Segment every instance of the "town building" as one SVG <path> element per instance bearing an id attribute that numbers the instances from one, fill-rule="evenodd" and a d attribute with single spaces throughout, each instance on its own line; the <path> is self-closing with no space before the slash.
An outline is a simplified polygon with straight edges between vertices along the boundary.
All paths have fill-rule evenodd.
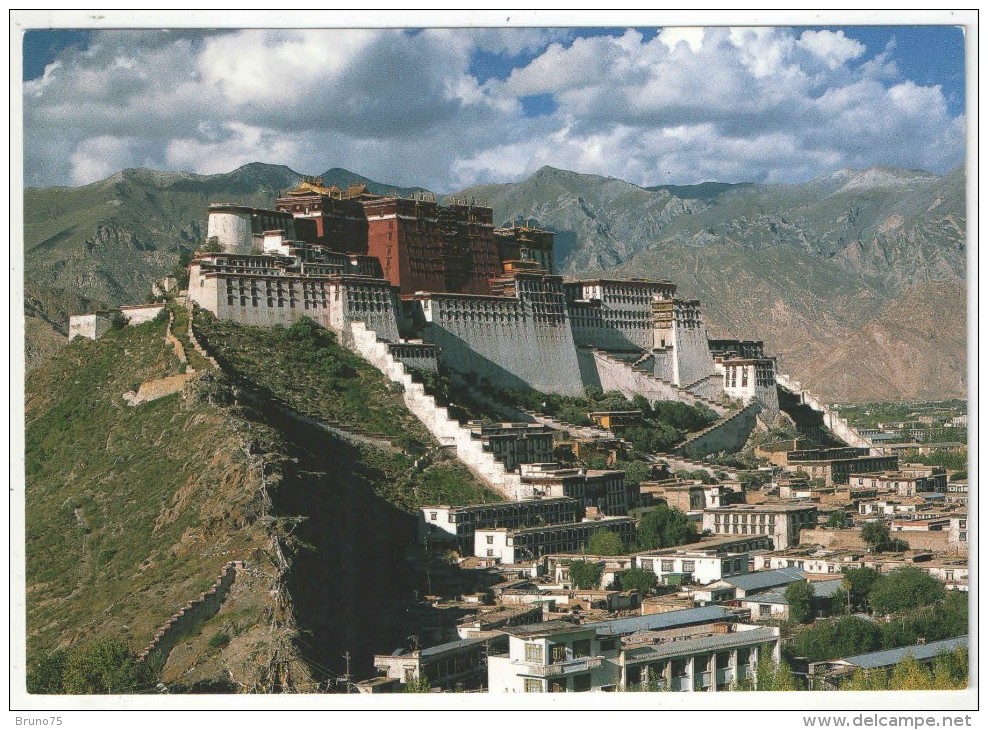
<path id="1" fill-rule="evenodd" d="M 749 567 L 749 558 L 747 553 L 720 553 L 714 550 L 702 550 L 680 549 L 673 551 L 662 549 L 635 554 L 634 559 L 635 567 L 655 573 L 659 584 L 666 585 L 705 584 L 720 580 L 726 577 L 747 574 Z"/>
<path id="2" fill-rule="evenodd" d="M 898 456 L 871 456 L 867 448 L 849 447 L 806 449 L 787 452 L 785 469 L 790 472 L 802 472 L 808 475 L 810 480 L 822 480 L 824 486 L 829 487 L 838 484 L 848 484 L 851 475 L 898 470 Z"/>
<path id="3" fill-rule="evenodd" d="M 875 473 L 857 474 L 849 478 L 849 483 L 855 486 L 875 489 L 879 491 L 892 491 L 903 497 L 912 497 L 924 492 L 946 492 L 948 483 L 945 467 L 922 467 L 910 465 L 904 465 L 898 470 Z"/>
<path id="4" fill-rule="evenodd" d="M 790 602 L 786 595 L 787 585 L 747 596 L 739 601 L 741 608 L 749 611 L 753 621 L 772 620 L 785 621 L 790 619 Z M 808 582 L 813 591 L 810 607 L 811 615 L 815 617 L 830 615 L 835 609 L 833 602 L 843 589 L 843 579 L 838 579 Z"/>
<path id="5" fill-rule="evenodd" d="M 631 506 L 637 502 L 637 494 L 626 481 L 624 472 L 617 470 L 604 470 L 565 468 L 553 463 L 531 463 L 520 466 L 521 482 L 532 487 L 533 494 L 545 498 L 569 497 L 577 500 L 583 508 L 593 508 L 608 516 L 616 516 L 627 515 Z"/>
<path id="6" fill-rule="evenodd" d="M 536 559 L 548 554 L 575 552 L 585 547 L 591 535 L 599 531 L 614 532 L 626 542 L 634 536 L 635 520 L 630 518 L 614 517 L 573 523 L 514 529 L 504 528 L 488 528 L 475 530 L 474 556 L 498 558 L 503 563 L 514 563 L 524 560 Z"/>
<path id="7" fill-rule="evenodd" d="M 838 690 L 841 684 L 857 671 L 885 671 L 904 661 L 907 657 L 911 657 L 921 664 L 929 664 L 940 654 L 968 648 L 969 640 L 967 635 L 959 637 L 919 644 L 900 648 L 883 650 L 831 660 L 809 663 L 808 681 L 810 690 Z"/>
<path id="8" fill-rule="evenodd" d="M 780 630 L 774 627 L 760 627 L 732 621 L 730 613 L 718 606 L 578 625 L 564 621 L 552 621 L 536 626 L 509 630 L 508 653 L 488 658 L 489 692 L 625 691 L 643 685 L 656 689 L 689 692 L 727 691 L 752 678 L 760 656 L 767 655 L 775 663 L 780 662 Z"/>
<path id="9" fill-rule="evenodd" d="M 485 528 L 511 528 L 528 527 L 537 524 L 573 523 L 583 517 L 583 509 L 577 500 L 564 497 L 458 506 L 436 505 L 421 507 L 419 514 L 419 539 L 423 542 L 455 542 L 462 553 L 469 553 L 473 547 L 475 530 Z"/>
<path id="10" fill-rule="evenodd" d="M 386 677 L 406 685 L 425 680 L 432 687 L 450 690 L 479 688 L 485 683 L 488 657 L 506 649 L 507 639 L 503 631 L 498 630 L 466 639 L 461 639 L 430 647 L 414 650 L 397 649 L 391 654 L 374 655 L 374 667 Z"/>
<path id="11" fill-rule="evenodd" d="M 811 503 L 798 502 L 794 503 L 766 503 L 755 505 L 748 504 L 704 509 L 702 525 L 704 530 L 708 530 L 717 535 L 767 535 L 773 538 L 775 549 L 785 549 L 799 544 L 799 536 L 801 528 L 813 528 L 817 522 L 817 506 Z"/>

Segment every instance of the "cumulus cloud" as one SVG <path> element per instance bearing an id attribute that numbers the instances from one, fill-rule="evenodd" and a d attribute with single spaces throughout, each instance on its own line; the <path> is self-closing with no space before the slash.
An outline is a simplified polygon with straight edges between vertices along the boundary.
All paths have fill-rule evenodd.
<path id="1" fill-rule="evenodd" d="M 964 118 L 950 116 L 942 89 L 903 78 L 894 62 L 894 48 L 870 49 L 839 31 L 768 28 L 666 28 L 651 37 L 634 29 L 587 37 L 568 29 L 492 29 L 362 30 L 102 31 L 85 50 L 69 49 L 48 65 L 42 76 L 25 84 L 25 178 L 28 184 L 89 183 L 123 168 L 140 165 L 215 174 L 252 161 L 279 163 L 310 174 L 338 165 L 382 181 L 450 190 L 477 182 L 516 179 L 548 165 L 623 178 L 642 185 L 745 180 L 798 181 L 842 167 L 887 164 L 944 171 L 964 158 Z M 508 75 L 478 76 L 475 64 L 483 54 L 509 60 L 514 67 Z M 528 117 L 524 100 L 543 95 L 552 100 L 549 113 Z"/>

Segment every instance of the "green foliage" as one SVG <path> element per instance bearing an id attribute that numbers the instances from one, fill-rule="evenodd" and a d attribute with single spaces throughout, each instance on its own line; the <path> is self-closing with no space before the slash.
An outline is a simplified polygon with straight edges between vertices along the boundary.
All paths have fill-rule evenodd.
<path id="1" fill-rule="evenodd" d="M 814 593 L 812 586 L 807 581 L 797 581 L 787 586 L 784 594 L 789 604 L 789 618 L 794 621 L 802 623 L 813 619 L 812 604 Z"/>
<path id="2" fill-rule="evenodd" d="M 657 583 L 657 577 L 655 573 L 638 568 L 631 568 L 620 575 L 620 582 L 622 590 L 637 590 L 643 595 L 654 589 Z"/>
<path id="3" fill-rule="evenodd" d="M 592 534 L 589 539 L 587 545 L 587 551 L 594 555 L 613 556 L 626 554 L 627 549 L 621 538 L 617 533 L 602 529 Z"/>
<path id="4" fill-rule="evenodd" d="M 230 636 L 226 631 L 220 630 L 213 634 L 210 638 L 208 642 L 209 647 L 214 648 L 221 648 L 227 646 L 230 641 Z"/>
<path id="5" fill-rule="evenodd" d="M 792 672 L 784 658 L 780 663 L 776 664 L 769 653 L 763 650 L 760 654 L 758 663 L 752 679 L 740 682 L 736 689 L 743 691 L 799 691 L 803 689 L 802 684 Z"/>
<path id="6" fill-rule="evenodd" d="M 675 445 L 683 440 L 684 433 L 665 423 L 656 422 L 638 426 L 633 426 L 624 430 L 623 437 L 630 441 L 636 450 L 648 453 L 665 453 L 672 449 Z"/>
<path id="7" fill-rule="evenodd" d="M 152 688 L 157 680 L 155 670 L 147 663 L 138 663 L 135 653 L 126 645 L 116 639 L 102 638 L 85 645 L 74 647 L 67 651 L 56 651 L 42 655 L 29 670 L 27 676 L 28 692 L 43 694 L 129 694 Z"/>
<path id="8" fill-rule="evenodd" d="M 875 622 L 855 616 L 844 616 L 839 618 L 823 621 L 817 621 L 813 626 L 799 632 L 794 638 L 791 650 L 794 656 L 806 657 L 810 662 L 849 656 L 881 649 L 881 628 Z"/>
<path id="9" fill-rule="evenodd" d="M 679 509 L 671 508 L 664 504 L 659 504 L 656 508 L 646 512 L 638 522 L 636 533 L 636 549 L 640 551 L 691 543 L 699 540 L 696 525 Z"/>
<path id="10" fill-rule="evenodd" d="M 867 598 L 875 584 L 883 577 L 877 570 L 870 568 L 856 568 L 844 571 L 842 580 L 844 588 L 850 593 L 850 600 L 853 608 L 865 607 Z"/>
<path id="11" fill-rule="evenodd" d="M 957 592 L 950 592 L 942 602 L 903 612 L 889 622 L 872 621 L 856 616 L 847 616 L 815 622 L 812 626 L 801 629 L 794 635 L 790 655 L 805 657 L 812 662 L 886 649 L 914 645 L 922 639 L 929 642 L 968 634 L 968 608 L 967 597 Z"/>
<path id="12" fill-rule="evenodd" d="M 963 646 L 952 652 L 941 652 L 931 663 L 921 664 L 911 655 L 890 670 L 859 670 L 840 683 L 839 689 L 844 691 L 931 690 L 955 690 L 967 688 L 968 682 L 968 652 Z"/>
<path id="13" fill-rule="evenodd" d="M 603 573 L 603 564 L 576 560 L 569 563 L 569 572 L 570 578 L 574 585 L 579 588 L 585 590 L 593 590 L 599 587 L 601 578 Z"/>
<path id="14" fill-rule="evenodd" d="M 427 677 L 423 676 L 420 676 L 410 681 L 406 682 L 404 691 L 407 693 L 427 693 L 431 692 L 431 685 Z"/>
<path id="15" fill-rule="evenodd" d="M 506 404 L 544 413 L 560 421 L 579 426 L 592 425 L 588 416 L 590 412 L 638 410 L 642 411 L 642 423 L 625 429 L 623 435 L 637 450 L 651 453 L 666 451 L 683 439 L 686 433 L 700 430 L 716 420 L 716 414 L 705 408 L 672 401 L 659 401 L 652 405 L 642 395 L 637 395 L 630 401 L 618 391 L 602 392 L 598 387 L 587 387 L 583 398 L 569 396 L 512 390 L 499 392 L 489 383 L 486 391 Z"/>
<path id="16" fill-rule="evenodd" d="M 289 327 L 252 327 L 202 316 L 202 310 L 196 310 L 195 331 L 238 384 L 245 384 L 286 404 L 294 410 L 330 424 L 381 434 L 391 439 L 414 439 L 424 444 L 433 444 L 434 440 L 420 423 L 407 411 L 402 400 L 385 377 L 358 356 L 341 347 L 336 341 L 335 334 L 302 317 Z"/>
<path id="17" fill-rule="evenodd" d="M 943 601 L 945 597 L 945 589 L 939 581 L 921 569 L 911 566 L 906 566 L 893 571 L 876 582 L 868 596 L 869 603 L 875 612 L 885 614 L 902 611 L 920 606 L 925 606 Z"/>
<path id="18" fill-rule="evenodd" d="M 120 330 L 127 326 L 127 318 L 119 311 L 115 311 L 111 317 L 111 330 Z"/>
<path id="19" fill-rule="evenodd" d="M 838 511 L 831 514 L 824 526 L 831 528 L 844 528 L 847 523 L 847 515 L 842 511 Z"/>
<path id="20" fill-rule="evenodd" d="M 652 465 L 648 462 L 636 460 L 630 461 L 619 461 L 614 467 L 625 472 L 625 481 L 632 489 L 643 481 L 649 480 L 652 475 Z"/>
<path id="21" fill-rule="evenodd" d="M 69 655 L 67 651 L 61 650 L 54 650 L 40 655 L 28 669 L 26 677 L 27 691 L 32 694 L 61 694 L 63 690 L 63 678 Z"/>
<path id="22" fill-rule="evenodd" d="M 862 528 L 861 535 L 863 540 L 876 551 L 882 546 L 888 543 L 890 539 L 890 531 L 888 526 L 881 522 L 868 522 Z"/>

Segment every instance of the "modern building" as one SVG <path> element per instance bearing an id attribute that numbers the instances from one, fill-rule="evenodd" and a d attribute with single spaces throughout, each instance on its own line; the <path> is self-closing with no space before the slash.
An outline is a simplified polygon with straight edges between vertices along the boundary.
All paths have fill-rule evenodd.
<path id="1" fill-rule="evenodd" d="M 780 660 L 779 629 L 742 624 L 732 621 L 729 612 L 719 606 L 579 625 L 563 621 L 551 621 L 540 625 L 510 630 L 508 654 L 488 658 L 490 692 L 622 691 L 643 685 L 674 691 L 727 691 L 753 676 L 760 656 L 766 654 L 776 663 Z"/>

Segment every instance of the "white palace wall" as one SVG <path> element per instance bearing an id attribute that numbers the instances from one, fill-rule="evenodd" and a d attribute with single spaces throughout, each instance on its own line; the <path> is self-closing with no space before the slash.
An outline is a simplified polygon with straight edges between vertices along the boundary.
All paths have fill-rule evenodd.
<path id="1" fill-rule="evenodd" d="M 453 296 L 422 299 L 422 312 L 425 318 L 424 339 L 441 347 L 443 364 L 461 373 L 471 372 L 480 377 L 485 377 L 501 388 L 523 388 L 527 386 L 540 391 L 570 395 L 582 395 L 584 390 L 573 337 L 567 317 L 563 315 L 540 315 L 533 312 L 530 302 L 514 298 Z"/>

